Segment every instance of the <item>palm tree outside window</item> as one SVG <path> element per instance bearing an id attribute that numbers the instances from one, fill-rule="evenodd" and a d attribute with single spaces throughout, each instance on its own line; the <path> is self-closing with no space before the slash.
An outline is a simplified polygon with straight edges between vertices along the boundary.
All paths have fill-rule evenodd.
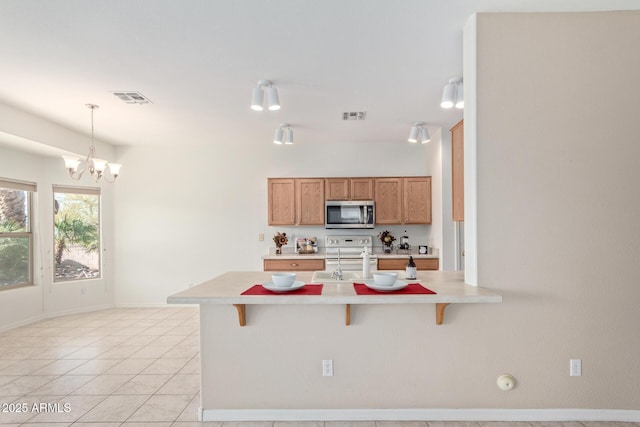
<path id="1" fill-rule="evenodd" d="M 100 239 L 100 188 L 93 188 L 58 186 L 54 186 L 54 282 L 58 282 L 101 278 Z"/>
<path id="2" fill-rule="evenodd" d="M 33 245 L 32 222 L 32 194 L 38 189 L 35 183 L 0 178 L 0 291 L 26 285 L 33 285 Z"/>

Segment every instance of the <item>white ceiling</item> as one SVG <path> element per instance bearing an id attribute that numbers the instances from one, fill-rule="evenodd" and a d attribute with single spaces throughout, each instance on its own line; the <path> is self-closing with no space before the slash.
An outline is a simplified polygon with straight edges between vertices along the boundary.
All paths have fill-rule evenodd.
<path id="1" fill-rule="evenodd" d="M 639 0 L 46 0 L 0 0 L 0 101 L 88 134 L 91 114 L 84 104 L 93 103 L 101 107 L 95 114 L 95 138 L 118 145 L 162 144 L 166 145 L 270 143 L 277 125 L 287 122 L 293 126 L 296 144 L 355 142 L 367 143 L 405 142 L 413 121 L 424 121 L 432 128 L 449 128 L 463 117 L 460 110 L 442 110 L 438 105 L 443 87 L 451 77 L 462 76 L 462 29 L 473 12 L 607 10 L 640 9 Z M 259 79 L 271 79 L 278 88 L 282 109 L 276 112 L 255 112 L 249 109 L 251 91 Z M 154 103 L 145 105 L 126 105 L 110 92 L 119 90 L 139 91 Z M 367 111 L 364 122 L 342 121 L 342 111 Z"/>

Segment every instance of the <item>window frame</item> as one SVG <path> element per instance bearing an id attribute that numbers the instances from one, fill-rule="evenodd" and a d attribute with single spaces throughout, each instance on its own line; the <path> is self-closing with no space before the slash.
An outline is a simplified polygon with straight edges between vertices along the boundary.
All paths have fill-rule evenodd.
<path id="1" fill-rule="evenodd" d="M 33 204 L 34 195 L 37 191 L 37 184 L 33 182 L 23 181 L 6 178 L 0 178 L 0 188 L 15 190 L 25 191 L 27 199 L 26 203 L 27 215 L 27 230 L 19 232 L 0 232 L 0 239 L 7 238 L 28 238 L 28 278 L 26 282 L 21 282 L 9 285 L 0 286 L 0 292 L 7 290 L 31 286 L 35 286 L 34 279 L 34 248 L 33 225 L 34 219 L 33 210 L 34 202 Z"/>
<path id="2" fill-rule="evenodd" d="M 53 259 L 52 284 L 76 283 L 80 281 L 88 281 L 101 280 L 103 277 L 103 266 L 102 247 L 103 243 L 102 222 L 102 196 L 100 187 L 96 187 L 74 186 L 53 184 L 52 189 L 52 200 L 53 204 L 52 208 L 53 234 L 52 238 L 53 248 Z M 98 236 L 99 241 L 97 253 L 98 259 L 98 275 L 95 277 L 85 277 L 69 279 L 70 278 L 56 279 L 55 242 L 55 229 L 56 211 L 55 206 L 57 202 L 56 195 L 60 193 L 86 195 L 93 195 L 98 197 L 97 217 L 98 221 Z"/>

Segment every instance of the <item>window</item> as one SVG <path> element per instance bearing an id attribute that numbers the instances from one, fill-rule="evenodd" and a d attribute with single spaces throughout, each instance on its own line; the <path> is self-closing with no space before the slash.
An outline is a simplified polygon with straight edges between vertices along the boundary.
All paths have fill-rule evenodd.
<path id="1" fill-rule="evenodd" d="M 32 193 L 36 191 L 36 184 L 0 178 L 0 290 L 33 284 L 33 243 L 31 209 Z"/>
<path id="2" fill-rule="evenodd" d="M 58 186 L 53 186 L 54 199 L 54 263 L 55 267 L 54 282 L 101 278 L 100 241 L 101 230 L 100 223 L 100 188 L 92 188 Z"/>

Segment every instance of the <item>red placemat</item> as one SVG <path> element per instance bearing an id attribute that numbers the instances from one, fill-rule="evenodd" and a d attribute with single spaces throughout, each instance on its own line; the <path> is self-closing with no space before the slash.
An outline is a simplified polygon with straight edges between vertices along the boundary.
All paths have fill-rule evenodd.
<path id="1" fill-rule="evenodd" d="M 241 295 L 321 295 L 323 286 L 322 284 L 305 284 L 302 288 L 287 292 L 273 292 L 264 288 L 261 284 L 257 284 L 242 292 Z"/>
<path id="2" fill-rule="evenodd" d="M 413 283 L 409 284 L 404 288 L 399 290 L 387 292 L 383 291 L 378 291 L 368 288 L 365 284 L 357 283 L 353 283 L 355 290 L 358 295 L 370 295 L 393 294 L 435 294 L 437 293 L 425 287 L 418 283 Z"/>

